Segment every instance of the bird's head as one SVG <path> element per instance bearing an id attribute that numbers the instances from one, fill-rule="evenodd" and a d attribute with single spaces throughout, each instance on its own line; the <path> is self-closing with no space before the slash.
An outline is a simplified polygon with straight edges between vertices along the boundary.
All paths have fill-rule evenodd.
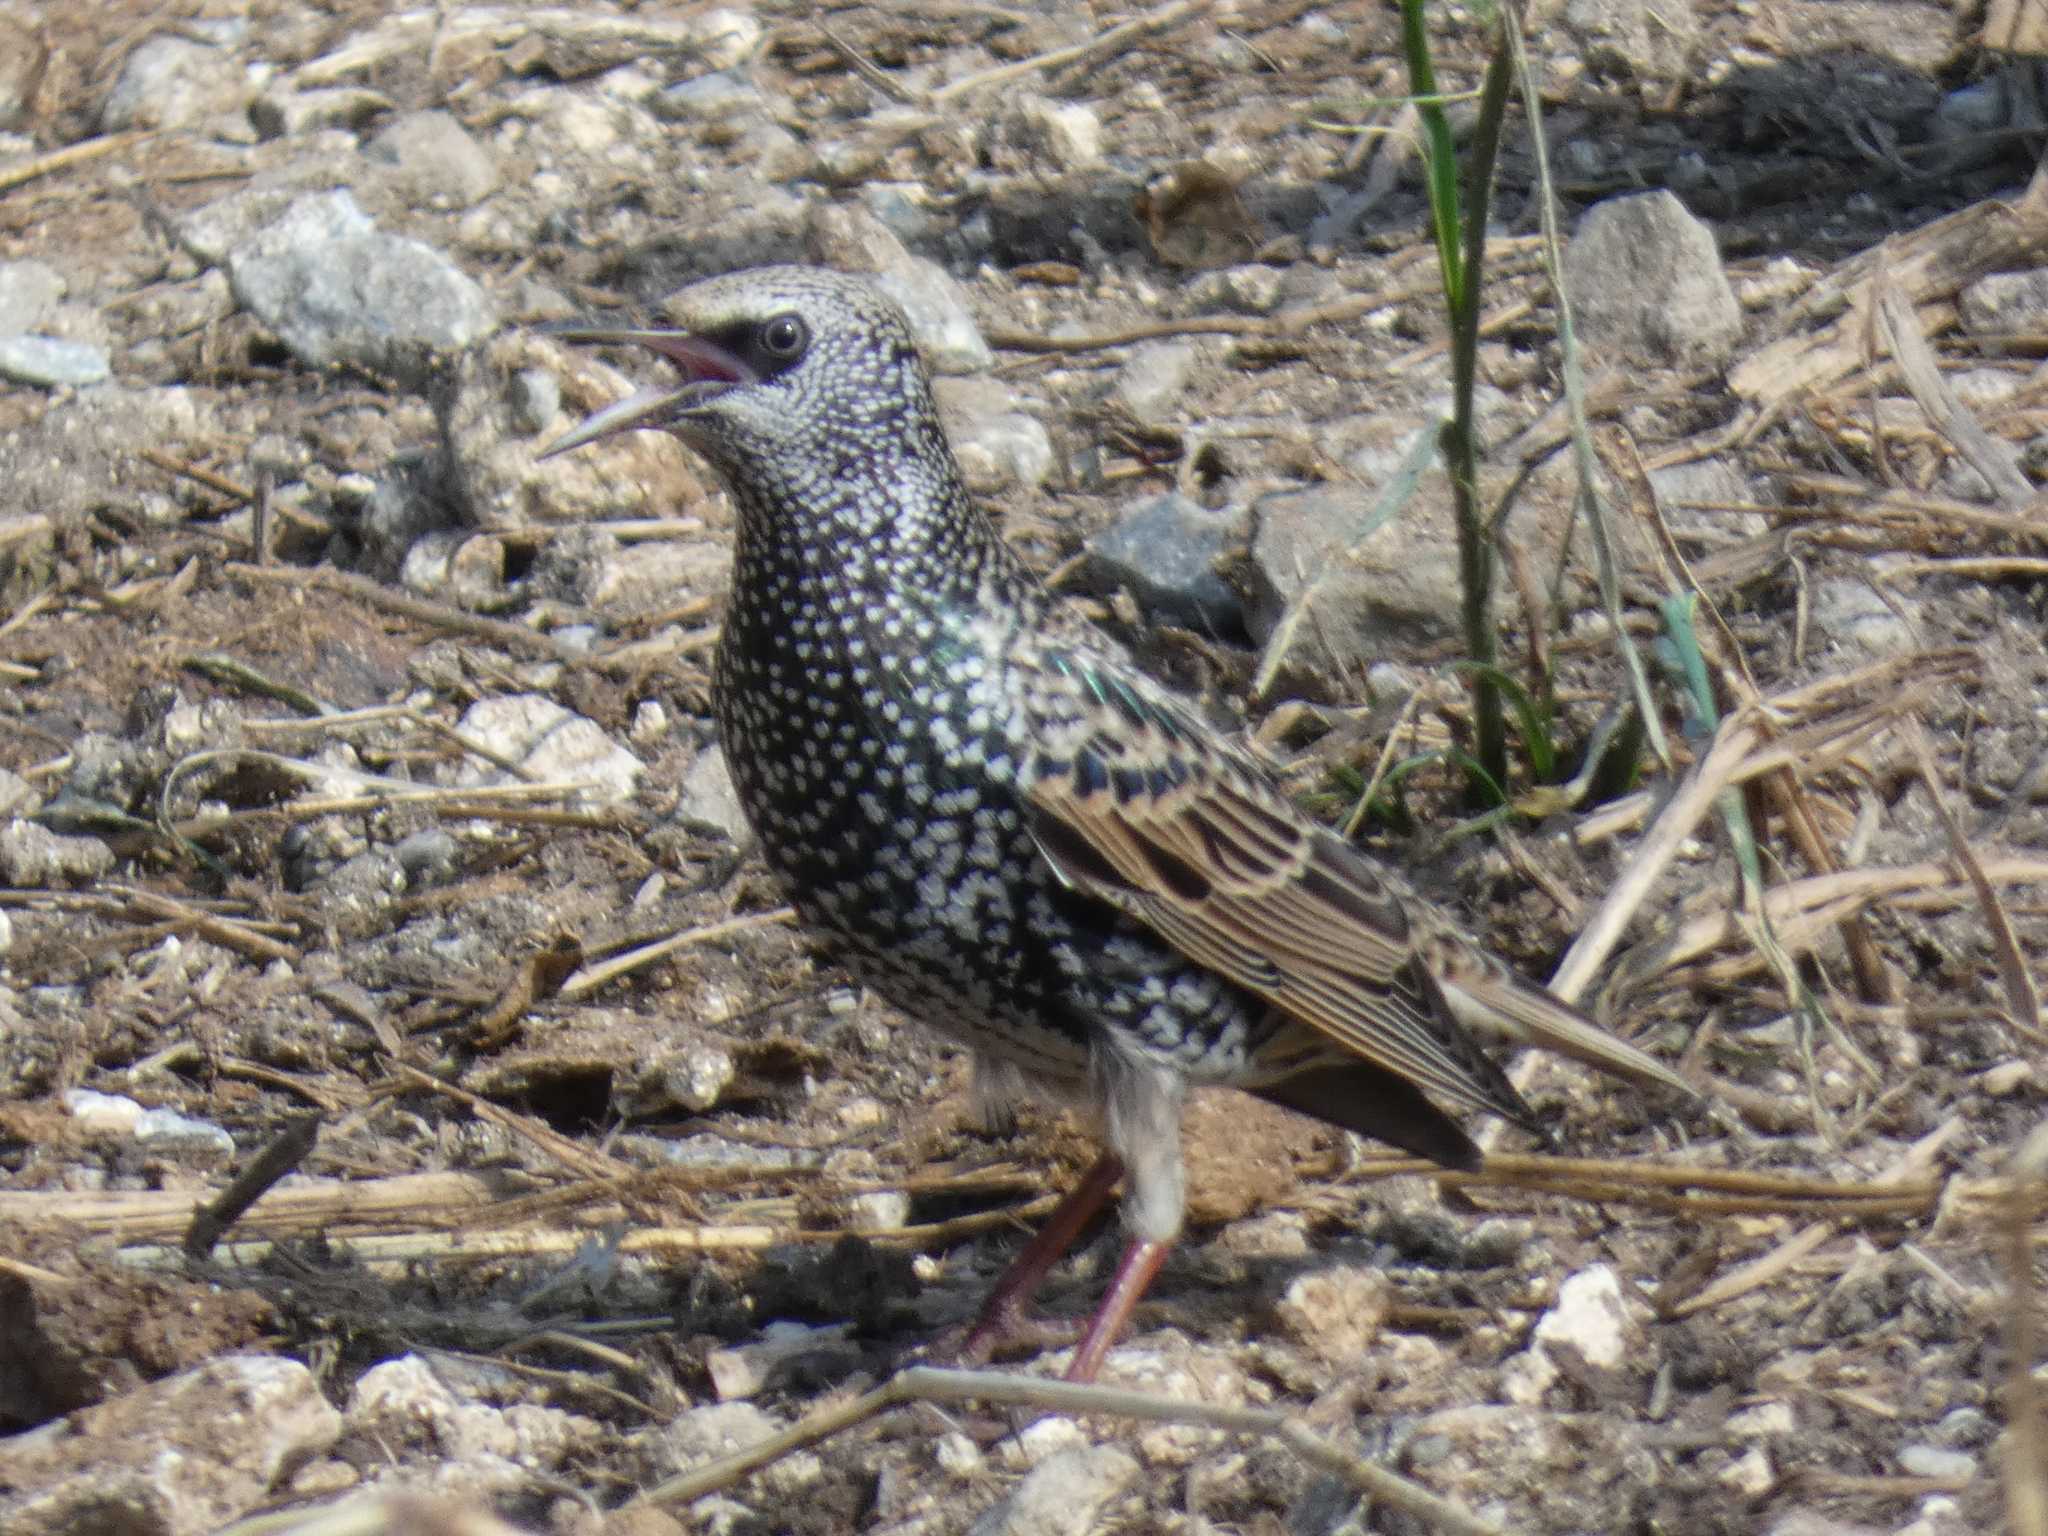
<path id="1" fill-rule="evenodd" d="M 883 455 L 893 442 L 924 450 L 936 428 L 929 387 L 904 318 L 894 304 L 861 278 L 810 267 L 780 266 L 746 270 L 698 282 L 672 295 L 660 307 L 667 326 L 632 328 L 573 323 L 548 328 L 550 334 L 567 340 L 639 344 L 669 359 L 681 374 L 679 382 L 644 389 L 593 415 L 546 450 L 545 457 L 632 429 L 667 430 L 703 454 L 732 481 L 747 482 L 767 474 L 842 475 L 851 461 Z"/>

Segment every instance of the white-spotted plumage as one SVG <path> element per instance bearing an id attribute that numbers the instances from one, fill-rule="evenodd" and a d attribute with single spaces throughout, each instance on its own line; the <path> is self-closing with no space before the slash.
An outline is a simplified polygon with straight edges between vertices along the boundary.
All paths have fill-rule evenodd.
<path id="1" fill-rule="evenodd" d="M 1138 1242 L 1075 1369 L 1089 1374 L 1182 1221 L 1179 1109 L 1189 1083 L 1228 1083 L 1452 1165 L 1471 1166 L 1477 1150 L 1435 1099 L 1533 1124 L 1530 1109 L 1473 1040 L 1474 1031 L 1548 1047 L 1633 1078 L 1685 1088 L 1676 1075 L 1483 954 L 1398 879 L 1299 813 L 1263 773 L 1098 632 L 1065 619 L 965 492 L 902 315 L 861 278 L 778 266 L 702 281 L 666 303 L 675 331 L 578 328 L 571 336 L 643 342 L 677 362 L 685 382 L 604 411 L 556 448 L 637 426 L 670 430 L 712 462 L 738 512 L 734 580 L 715 675 L 723 744 L 746 813 L 795 904 L 864 981 L 904 1009 L 1015 1073 L 1094 1105 L 1126 1180 L 1125 1214 Z"/>

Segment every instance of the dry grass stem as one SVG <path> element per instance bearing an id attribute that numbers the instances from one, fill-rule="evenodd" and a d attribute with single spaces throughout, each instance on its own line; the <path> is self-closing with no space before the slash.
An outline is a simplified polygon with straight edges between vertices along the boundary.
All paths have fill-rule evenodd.
<path id="1" fill-rule="evenodd" d="M 1951 849 L 1977 897 L 1998 958 L 2013 1026 L 2035 1043 L 2048 1043 L 2048 1034 L 2044 1034 L 2039 992 L 2011 921 L 1993 883 L 1948 802 L 1926 733 L 1916 717 L 1904 722 L 1904 736 L 1951 845 Z"/>
<path id="2" fill-rule="evenodd" d="M 794 923 L 795 909 L 786 906 L 681 931 L 577 971 L 562 987 L 559 995 L 566 1001 L 584 997 L 612 981 L 686 949 L 723 940 L 760 928 Z"/>
<path id="3" fill-rule="evenodd" d="M 447 605 L 417 598 L 368 577 L 327 567 L 274 567 L 231 561 L 225 568 L 230 574 L 252 582 L 324 590 L 448 633 L 471 635 L 506 647 L 516 652 L 566 662 L 577 658 L 552 637 L 518 624 L 481 617 Z"/>
<path id="4" fill-rule="evenodd" d="M 157 130 L 149 129 L 109 134 L 68 145 L 0 168 L 0 191 L 5 191 L 42 177 L 119 152 L 155 137 Z"/>
<path id="5" fill-rule="evenodd" d="M 729 1485 L 790 1453 L 818 1443 L 906 1403 L 981 1403 L 1069 1414 L 1095 1413 L 1150 1422 L 1195 1425 L 1277 1438 L 1313 1465 L 1346 1481 L 1354 1489 L 1431 1527 L 1464 1536 L 1504 1536 L 1502 1528 L 1394 1473 L 1337 1446 L 1294 1416 L 1269 1410 L 1206 1404 L 1102 1385 L 1087 1385 L 998 1372 L 935 1369 L 921 1366 L 903 1370 L 884 1385 L 853 1399 L 826 1406 L 784 1431 L 660 1483 L 634 1501 L 662 1505 L 683 1504 Z"/>
<path id="6" fill-rule="evenodd" d="M 2048 1121 L 2028 1135 L 2011 1162 L 2008 1189 L 2001 1214 L 2009 1295 L 2006 1311 L 2007 1377 L 2005 1396 L 2009 1430 L 2003 1458 L 2004 1487 L 2013 1536 L 2048 1536 L 2048 1416 L 2044 1416 L 2036 1364 L 2040 1354 L 2039 1295 L 2035 1284 L 2031 1236 L 2048 1198 Z"/>

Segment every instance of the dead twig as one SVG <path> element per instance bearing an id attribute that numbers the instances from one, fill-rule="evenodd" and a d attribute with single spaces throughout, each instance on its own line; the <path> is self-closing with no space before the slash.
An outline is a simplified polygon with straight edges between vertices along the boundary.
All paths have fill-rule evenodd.
<path id="1" fill-rule="evenodd" d="M 967 76 L 930 92 L 926 101 L 932 108 L 973 92 L 1065 66 L 1098 62 L 1119 53 L 1145 36 L 1177 26 L 1210 10 L 1213 0 L 1176 0 L 1107 29 L 1088 42 L 1058 49 Z"/>
<path id="2" fill-rule="evenodd" d="M 1464 1536 L 1502 1536 L 1502 1528 L 1317 1434 L 1299 1417 L 1277 1411 L 1201 1403 L 1106 1386 L 1055 1381 L 1022 1375 L 916 1366 L 900 1372 L 884 1385 L 853 1399 L 819 1409 L 789 1429 L 673 1477 L 638 1495 L 633 1504 L 680 1505 L 733 1483 L 789 1453 L 823 1441 L 895 1407 L 911 1403 L 975 1402 L 1074 1414 L 1095 1413 L 1150 1422 L 1188 1424 L 1276 1438 L 1313 1465 L 1340 1478 L 1356 1490 L 1427 1525 Z"/>
<path id="3" fill-rule="evenodd" d="M 796 915 L 794 909 L 787 906 L 760 913 L 753 913 L 712 924 L 684 930 L 581 969 L 562 985 L 559 995 L 566 1001 L 582 997 L 622 976 L 686 949 L 719 941 L 754 929 L 793 923 Z"/>
<path id="4" fill-rule="evenodd" d="M 1881 319 L 1885 337 L 1911 395 L 1935 427 L 1990 486 L 2000 505 L 2014 511 L 2029 507 L 2036 499 L 2036 491 L 2020 468 L 2014 448 L 1994 438 L 1956 396 L 1941 373 L 1938 362 L 1921 329 L 1918 317 L 1882 266 L 1874 275 L 1876 315 Z"/>
<path id="5" fill-rule="evenodd" d="M 1924 728 L 1916 717 L 1906 719 L 1901 731 L 1914 757 L 1922 781 L 1934 805 L 1956 859 L 1970 881 L 1991 934 L 2015 1029 L 2036 1044 L 2048 1043 L 2048 1033 L 2044 1033 L 2039 992 L 2032 978 L 2027 960 L 2007 912 L 1969 840 L 1948 803 Z"/>
<path id="6" fill-rule="evenodd" d="M 518 624 L 471 614 L 455 608 L 398 592 L 369 578 L 325 567 L 314 568 L 262 566 L 244 562 L 228 562 L 225 571 L 251 581 L 273 585 L 325 590 L 447 632 L 472 635 L 520 652 L 565 662 L 576 660 L 575 655 L 554 638 Z"/>
<path id="7" fill-rule="evenodd" d="M 183 1249 L 188 1256 L 201 1260 L 208 1255 L 231 1225 L 277 1182 L 297 1169 L 316 1144 L 322 1117 L 318 1112 L 299 1115 L 289 1122 L 284 1131 L 270 1141 L 219 1196 L 196 1211 L 183 1239 Z"/>
<path id="8" fill-rule="evenodd" d="M 137 130 L 107 135 L 70 145 L 0 168 L 0 191 L 8 190 L 44 176 L 124 150 L 153 138 L 156 130 Z"/>

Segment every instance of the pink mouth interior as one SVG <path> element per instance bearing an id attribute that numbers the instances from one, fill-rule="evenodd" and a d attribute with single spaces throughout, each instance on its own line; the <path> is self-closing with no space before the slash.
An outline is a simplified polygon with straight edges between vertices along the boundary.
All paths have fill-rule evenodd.
<path id="1" fill-rule="evenodd" d="M 706 338 L 685 334 L 667 334 L 636 337 L 646 346 L 676 363 L 690 382 L 714 382 L 734 384 L 750 384 L 758 381 L 758 374 L 730 350 Z"/>

